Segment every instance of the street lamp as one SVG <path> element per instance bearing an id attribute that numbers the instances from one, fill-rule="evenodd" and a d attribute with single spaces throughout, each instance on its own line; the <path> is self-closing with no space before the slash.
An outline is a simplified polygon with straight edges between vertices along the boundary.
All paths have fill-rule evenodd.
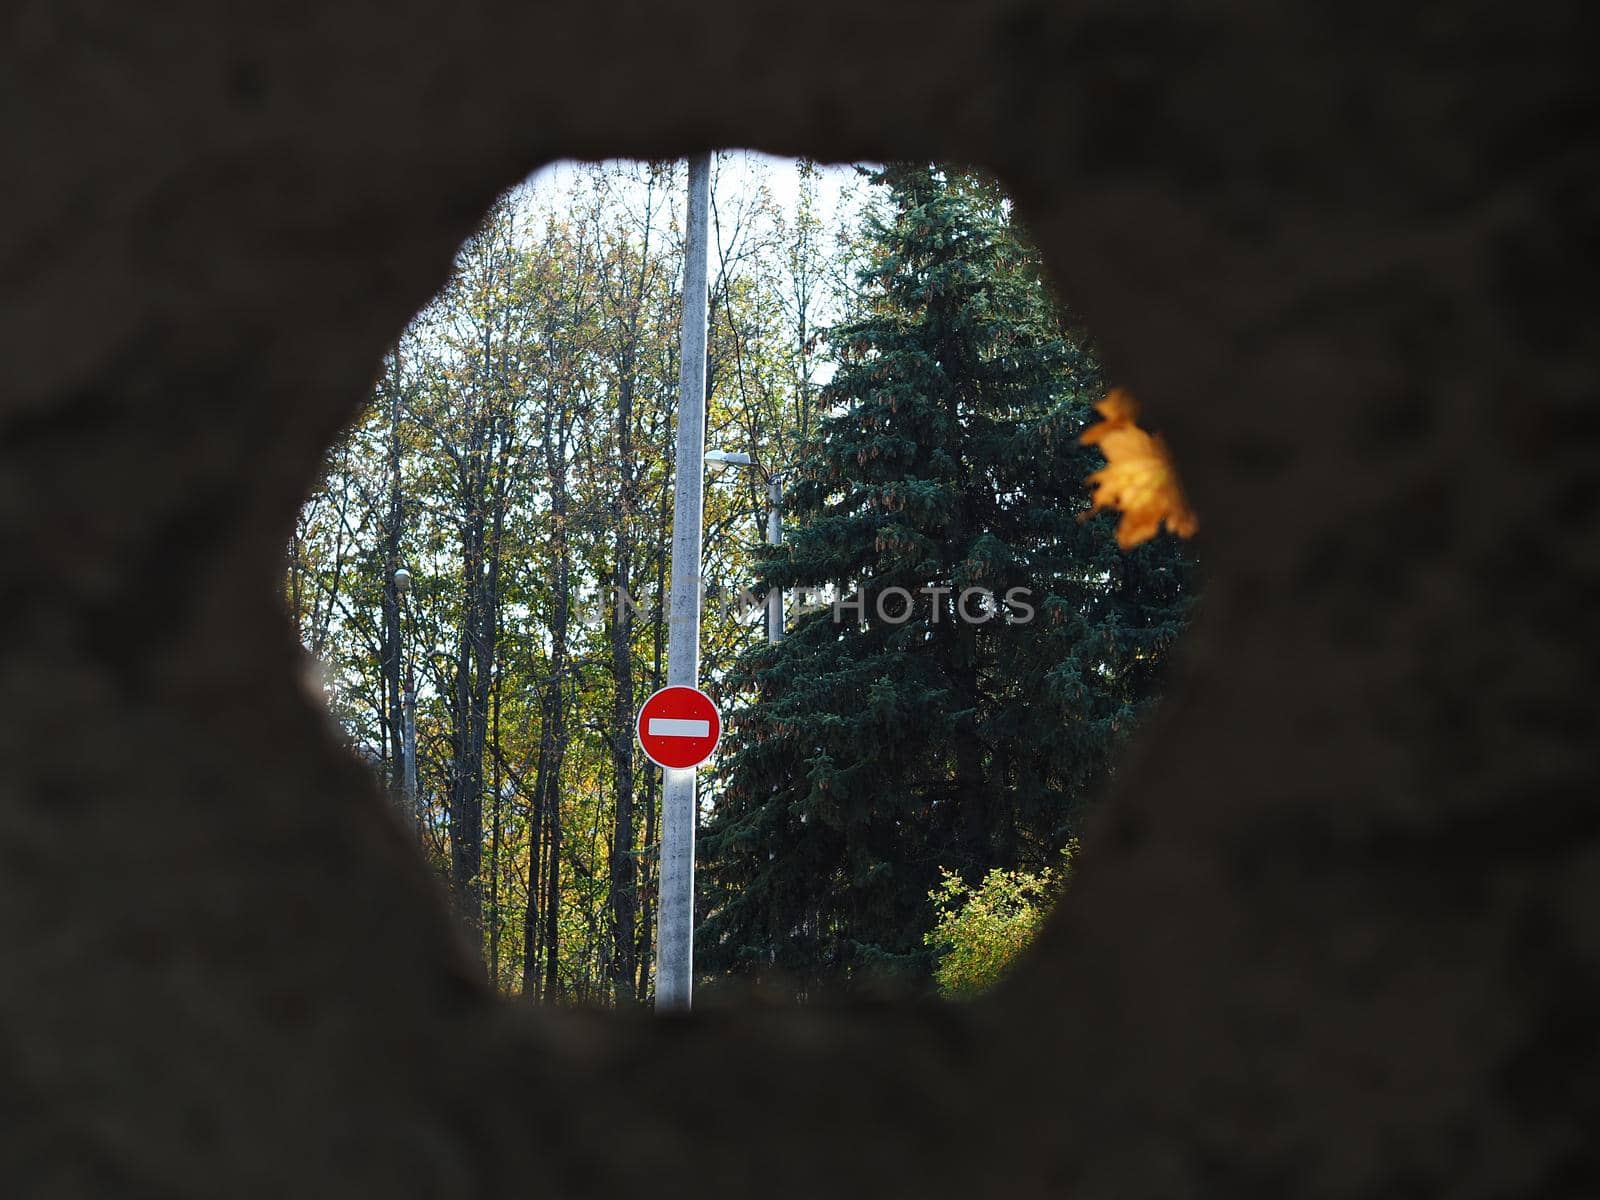
<path id="1" fill-rule="evenodd" d="M 711 450 L 704 455 L 704 462 L 715 471 L 719 472 L 731 467 L 750 467 L 755 465 L 754 461 L 749 454 L 741 452 L 731 452 L 719 450 Z"/>
<path id="2" fill-rule="evenodd" d="M 782 484 L 779 472 L 765 472 L 749 453 L 713 450 L 704 454 L 704 461 L 712 470 L 718 473 L 735 468 L 753 469 L 763 476 L 767 485 L 768 505 L 766 535 L 767 544 L 775 547 L 782 544 Z M 777 644 L 784 638 L 783 594 L 781 588 L 770 588 L 767 597 L 767 631 L 769 644 Z"/>
<path id="3" fill-rule="evenodd" d="M 402 789 L 406 806 L 420 833 L 423 821 L 418 799 L 415 712 L 416 691 L 412 666 L 408 660 L 402 706 Z M 413 578 L 408 569 L 401 567 L 394 572 L 393 582 L 399 605 L 399 612 L 404 613 Z"/>

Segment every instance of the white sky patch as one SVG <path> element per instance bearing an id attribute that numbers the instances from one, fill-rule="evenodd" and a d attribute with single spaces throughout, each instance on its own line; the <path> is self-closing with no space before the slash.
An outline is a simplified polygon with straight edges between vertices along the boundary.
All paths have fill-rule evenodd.
<path id="1" fill-rule="evenodd" d="M 799 210 L 803 160 L 748 150 L 717 151 L 713 166 L 713 203 L 731 222 L 744 203 L 764 188 L 789 222 Z M 626 204 L 642 205 L 646 192 L 644 164 L 638 160 L 609 160 L 599 163 L 560 159 L 534 172 L 519 186 L 522 199 L 533 208 L 559 211 L 575 185 L 582 182 L 585 170 L 595 167 L 630 167 L 609 177 Z M 843 230 L 858 228 L 863 218 L 863 208 L 873 190 L 855 164 L 818 164 L 814 164 L 816 186 L 814 211 L 826 238 L 833 239 Z M 836 363 L 824 356 L 814 366 L 813 382 L 820 387 L 828 386 L 836 372 Z M 843 315 L 827 301 L 838 297 L 823 295 L 814 319 L 824 326 Z M 682 203 L 683 197 L 674 193 L 666 202 L 676 210 Z M 681 171 L 675 182 L 675 192 L 684 187 Z M 878 164 L 862 163 L 862 167 L 872 169 Z M 723 232 L 713 228 L 714 238 Z"/>
<path id="2" fill-rule="evenodd" d="M 784 211 L 793 214 L 798 203 L 800 183 L 800 161 L 754 151 L 736 150 L 719 152 L 715 172 L 717 193 L 731 196 L 765 184 Z M 849 190 L 860 191 L 864 181 L 853 165 L 817 164 L 817 205 L 825 224 L 838 213 L 841 201 L 847 201 Z M 523 186 L 540 199 L 554 199 L 570 188 L 583 164 L 572 160 L 560 160 L 538 170 L 526 180 Z"/>

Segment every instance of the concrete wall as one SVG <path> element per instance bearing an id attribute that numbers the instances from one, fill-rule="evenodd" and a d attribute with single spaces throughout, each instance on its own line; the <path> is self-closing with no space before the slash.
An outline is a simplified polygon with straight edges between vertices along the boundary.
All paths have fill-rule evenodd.
<path id="1" fill-rule="evenodd" d="M 1600 853 L 1592 621 L 1600 595 L 1596 284 L 1595 9 L 1588 5 L 960 0 L 543 4 L 505 0 L 143 5 L 66 0 L 9 6 L 0 49 L 0 1192 L 21 1197 L 622 1196 L 773 1197 L 1580 1196 L 1596 1167 Z M 1085 854 L 1081 880 L 1016 983 L 970 1009 L 705 1012 L 671 1023 L 519 1011 L 485 993 L 403 833 L 295 682 L 292 638 L 274 604 L 282 545 L 326 443 L 363 401 L 385 345 L 443 280 L 453 251 L 497 191 L 552 156 L 671 155 L 713 144 L 839 158 L 926 155 L 986 162 L 1010 182 L 1068 293 L 1177 452 L 1202 521 L 1209 598 L 1170 701 L 1134 752 Z"/>

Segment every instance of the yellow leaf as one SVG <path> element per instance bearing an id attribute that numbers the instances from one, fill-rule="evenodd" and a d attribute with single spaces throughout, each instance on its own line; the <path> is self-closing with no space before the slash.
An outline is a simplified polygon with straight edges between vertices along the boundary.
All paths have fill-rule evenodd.
<path id="1" fill-rule="evenodd" d="M 1168 449 L 1161 438 L 1137 426 L 1138 406 L 1130 392 L 1116 387 L 1095 407 L 1104 420 L 1086 430 L 1080 437 L 1081 444 L 1098 446 L 1108 462 L 1106 467 L 1089 475 L 1085 482 L 1094 491 L 1092 513 L 1109 507 L 1122 513 L 1116 535 L 1118 545 L 1125 551 L 1156 536 L 1164 522 L 1168 531 L 1191 538 L 1199 524 L 1185 497 Z"/>

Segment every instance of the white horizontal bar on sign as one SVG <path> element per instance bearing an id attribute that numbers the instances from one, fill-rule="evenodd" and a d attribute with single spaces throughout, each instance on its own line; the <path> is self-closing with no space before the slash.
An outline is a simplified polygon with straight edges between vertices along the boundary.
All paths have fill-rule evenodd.
<path id="1" fill-rule="evenodd" d="M 648 733 L 657 736 L 686 737 L 702 738 L 711 736 L 710 722 L 705 720 L 674 719 L 666 718 L 649 718 L 648 723 Z"/>

